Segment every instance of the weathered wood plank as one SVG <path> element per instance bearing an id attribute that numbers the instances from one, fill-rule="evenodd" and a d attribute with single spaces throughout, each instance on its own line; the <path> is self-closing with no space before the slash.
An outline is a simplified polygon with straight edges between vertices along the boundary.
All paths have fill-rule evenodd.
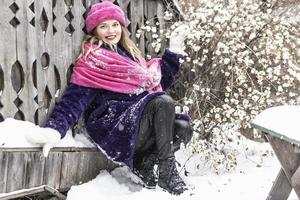
<path id="1" fill-rule="evenodd" d="M 85 21 L 83 17 L 83 14 L 86 10 L 82 2 L 83 1 L 74 1 L 74 4 L 71 9 L 74 18 L 71 23 L 75 30 L 74 31 L 72 35 L 72 55 L 71 62 L 74 63 L 79 54 L 81 49 L 81 45 L 85 34 L 82 29 L 83 29 Z"/>
<path id="2" fill-rule="evenodd" d="M 157 2 L 157 21 L 159 22 L 158 29 L 158 30 L 166 30 L 166 24 L 164 20 L 163 20 L 165 9 L 163 3 L 164 2 L 158 1 Z M 167 47 L 166 38 L 164 34 L 159 33 L 159 31 L 157 33 L 161 39 L 161 47 L 159 52 L 157 53 L 160 55 L 161 55 L 165 52 L 161 50 L 163 50 Z"/>
<path id="3" fill-rule="evenodd" d="M 284 200 L 288 199 L 289 196 L 291 192 L 292 188 L 291 183 L 290 185 L 289 181 L 284 172 L 283 169 L 281 169 L 278 174 L 271 189 L 267 198 L 267 200 Z"/>
<path id="4" fill-rule="evenodd" d="M 118 5 L 121 7 L 128 19 L 129 19 L 128 16 L 129 15 L 128 11 L 128 7 L 130 3 L 130 0 L 117 0 Z"/>
<path id="5" fill-rule="evenodd" d="M 53 23 L 52 0 L 45 0 L 41 1 L 35 1 L 34 5 L 35 9 L 36 33 L 36 62 L 37 92 L 37 99 L 39 107 L 37 117 L 38 115 L 38 123 L 43 124 L 45 118 L 54 105 L 55 87 L 54 69 L 53 48 L 54 44 L 53 31 Z M 56 2 L 61 2 L 60 0 Z"/>
<path id="6" fill-rule="evenodd" d="M 48 185 L 56 189 L 60 189 L 60 179 L 61 173 L 62 157 L 62 153 L 60 152 L 49 152 L 49 154 L 46 160 L 45 161 L 43 177 L 43 183 L 44 185 Z"/>
<path id="7" fill-rule="evenodd" d="M 80 158 L 80 154 L 77 152 L 71 152 L 69 153 L 63 153 L 62 156 L 62 165 L 61 170 L 60 185 L 60 189 L 64 190 L 69 188 L 73 185 L 75 185 L 78 183 L 76 182 L 77 178 L 76 176 L 78 172 L 78 166 Z"/>
<path id="8" fill-rule="evenodd" d="M 294 148 L 291 144 L 277 138 L 267 135 L 268 140 L 274 151 L 278 159 L 282 166 L 285 173 L 289 179 L 290 181 L 290 179 L 298 167 L 300 162 L 300 156 L 294 152 Z"/>
<path id="9" fill-rule="evenodd" d="M 267 134 L 266 136 L 274 151 L 289 181 L 291 184 L 291 178 L 292 176 L 298 168 L 300 164 L 300 157 L 298 153 L 295 153 L 293 145 L 285 141 Z M 296 186 L 292 185 L 298 197 L 299 199 L 300 197 L 300 188 L 299 188 L 295 185 Z"/>
<path id="10" fill-rule="evenodd" d="M 80 156 L 77 174 L 76 177 L 77 184 L 83 183 L 96 177 L 94 175 L 98 175 L 100 171 L 105 169 L 110 170 L 116 167 L 117 165 L 110 162 L 109 161 L 104 154 L 102 154 L 99 150 L 98 152 L 86 153 L 88 152 L 83 152 Z M 81 173 L 85 171 L 87 171 L 90 173 Z"/>
<path id="11" fill-rule="evenodd" d="M 26 154 L 22 152 L 16 152 L 13 154 L 8 154 L 8 167 L 6 188 L 6 192 L 9 192 L 17 190 L 24 188 L 24 182 L 26 174 L 26 164 L 25 166 L 26 161 L 28 158 Z"/>
<path id="12" fill-rule="evenodd" d="M 144 24 L 144 1 L 138 0 L 131 0 L 130 5 L 130 9 L 131 13 L 129 13 L 129 15 L 131 23 L 130 30 L 129 30 L 132 34 L 131 36 L 132 40 L 136 43 L 144 56 L 145 56 L 145 36 L 143 31 L 138 39 L 137 39 L 135 35 L 137 32 L 137 30 L 141 28 Z"/>
<path id="13" fill-rule="evenodd" d="M 294 188 L 298 188 L 299 190 L 300 182 L 300 167 L 298 167 L 298 168 L 292 176 L 291 179 L 291 183 Z"/>
<path id="14" fill-rule="evenodd" d="M 25 184 L 25 188 L 29 188 L 39 186 L 43 184 L 43 177 L 45 164 L 45 160 L 43 156 L 42 152 L 28 152 L 28 159 L 26 165 L 27 165 L 26 170 Z"/>
<path id="15" fill-rule="evenodd" d="M 91 177 L 94 175 L 99 173 L 101 169 L 107 162 L 106 160 L 102 158 L 102 163 L 99 163 L 98 160 L 99 160 L 98 157 L 102 157 L 98 154 L 100 153 L 88 153 L 84 152 L 80 154 L 80 156 L 77 170 L 76 177 L 76 183 L 79 184 L 86 182 L 96 177 Z M 84 171 L 88 171 L 91 173 L 81 173 Z M 97 168 L 96 170 L 94 169 Z"/>
<path id="16" fill-rule="evenodd" d="M 18 198 L 26 196 L 35 195 L 40 194 L 38 193 L 43 193 L 47 192 L 52 194 L 56 196 L 59 199 L 64 200 L 66 199 L 65 195 L 62 194 L 58 191 L 53 188 L 52 188 L 48 186 L 43 185 L 41 186 L 35 187 L 28 189 L 24 189 L 8 193 L 2 194 L 0 194 L 0 200 L 6 200 Z"/>
<path id="17" fill-rule="evenodd" d="M 0 110 L 1 114 L 4 118 L 13 117 L 18 110 L 13 101 L 17 98 L 17 94 L 14 89 L 13 84 L 11 79 L 12 71 L 12 67 L 17 60 L 16 49 L 17 44 L 16 43 L 16 31 L 15 27 L 18 26 L 19 20 L 15 16 L 14 11 L 17 10 L 13 0 L 2 0 L 0 6 L 1 4 L 0 21 L 1 26 L 0 33 L 0 64 L 2 68 L 4 76 L 4 80 L 2 80 L 4 83 L 4 88 L 0 96 L 3 107 L 0 106 Z"/>
<path id="18" fill-rule="evenodd" d="M 17 59 L 22 67 L 23 74 L 18 75 L 23 79 L 23 86 L 18 95 L 18 96 L 23 103 L 18 107 L 24 116 L 26 121 L 35 122 L 35 115 L 38 105 L 34 100 L 37 93 L 34 83 L 33 69 L 36 58 L 35 52 L 36 48 L 35 27 L 30 22 L 34 19 L 35 15 L 28 5 L 34 4 L 34 0 L 16 0 L 16 4 L 18 5 L 19 9 L 16 15 L 20 22 L 16 30 L 17 37 L 16 37 L 18 57 Z"/>
<path id="19" fill-rule="evenodd" d="M 70 6 L 66 5 L 65 1 L 56 1 L 56 5 L 53 9 L 53 13 L 56 17 L 56 18 L 53 24 L 56 30 L 55 34 L 53 36 L 53 61 L 56 68 L 59 73 L 59 77 L 55 77 L 60 84 L 60 88 L 56 88 L 59 90 L 58 96 L 62 94 L 65 88 L 67 81 L 67 72 L 71 64 L 76 60 L 74 60 L 75 54 L 73 57 L 72 30 L 73 30 L 70 26 L 74 27 L 75 26 L 66 19 L 72 19 L 72 16 L 78 15 L 76 19 L 82 14 L 71 13 Z M 81 41 L 76 41 L 77 45 Z M 77 3 L 81 3 L 78 0 Z"/>
<path id="20" fill-rule="evenodd" d="M 8 165 L 8 161 L 7 152 L 1 152 L 0 150 L 0 176 L 1 174 L 0 183 L 0 193 L 4 193 L 6 191 L 7 177 L 7 171 L 9 167 Z"/>
<path id="21" fill-rule="evenodd" d="M 155 0 L 146 0 L 148 1 L 144 1 L 144 12 L 148 22 L 151 27 L 155 26 L 155 22 L 157 21 L 157 1 Z M 151 42 L 152 44 L 152 33 L 150 32 L 146 32 L 145 35 L 145 52 L 147 55 L 151 55 L 152 57 L 156 55 L 154 48 L 153 49 Z"/>

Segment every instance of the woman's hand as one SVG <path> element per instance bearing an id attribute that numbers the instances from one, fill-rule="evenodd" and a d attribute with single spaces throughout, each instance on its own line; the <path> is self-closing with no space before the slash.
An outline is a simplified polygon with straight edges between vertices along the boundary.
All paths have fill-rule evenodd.
<path id="1" fill-rule="evenodd" d="M 177 28 L 173 30 L 170 36 L 169 50 L 175 53 L 181 54 L 185 54 L 184 50 L 185 48 L 184 41 L 190 30 L 189 26 L 184 24 L 177 27 Z"/>
<path id="2" fill-rule="evenodd" d="M 46 128 L 40 127 L 37 126 L 36 128 L 32 129 L 31 130 L 31 131 L 25 134 L 26 139 L 31 143 L 36 144 L 43 146 L 43 153 L 44 157 L 47 157 L 50 150 L 54 145 L 56 143 L 61 139 L 61 136 L 59 132 L 54 129 L 50 128 Z"/>

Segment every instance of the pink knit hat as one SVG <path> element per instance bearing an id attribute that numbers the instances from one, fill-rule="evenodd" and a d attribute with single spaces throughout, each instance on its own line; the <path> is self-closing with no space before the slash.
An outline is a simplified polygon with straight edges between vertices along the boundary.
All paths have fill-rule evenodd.
<path id="1" fill-rule="evenodd" d="M 86 24 L 86 29 L 89 34 L 94 28 L 95 28 L 102 22 L 106 20 L 109 20 L 114 19 L 120 22 L 121 25 L 126 26 L 126 20 L 125 15 L 122 9 L 118 6 L 109 1 L 105 1 L 103 2 L 94 4 L 91 8 L 87 15 L 85 22 Z"/>

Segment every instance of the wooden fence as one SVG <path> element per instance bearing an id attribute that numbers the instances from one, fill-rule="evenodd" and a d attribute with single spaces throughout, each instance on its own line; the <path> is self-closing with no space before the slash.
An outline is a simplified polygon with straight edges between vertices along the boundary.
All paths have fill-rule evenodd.
<path id="1" fill-rule="evenodd" d="M 99 2 L 94 0 L 1 0 L 0 9 L 0 106 L 0 122 L 9 117 L 33 122 L 37 124 L 41 124 L 50 112 L 55 102 L 61 95 L 71 74 L 73 65 L 76 58 L 79 53 L 82 40 L 85 34 L 83 29 L 84 25 L 84 15 L 92 3 Z M 164 10 L 170 7 L 171 2 L 158 0 L 117 0 L 113 2 L 122 7 L 126 14 L 129 22 L 128 28 L 131 33 L 135 33 L 148 19 L 150 25 L 154 25 L 159 21 L 159 28 L 164 28 L 166 24 L 163 19 Z M 138 45 L 144 54 L 155 55 L 154 51 L 151 45 L 151 33 L 143 33 L 139 39 L 135 38 L 135 34 L 132 34 L 132 38 Z M 161 50 L 166 46 L 163 44 Z"/>
<path id="2" fill-rule="evenodd" d="M 47 185 L 55 189 L 62 191 L 68 190 L 72 185 L 76 185 L 84 183 L 96 177 L 102 169 L 110 170 L 114 169 L 118 165 L 107 159 L 97 148 L 88 148 L 56 147 L 51 150 L 47 158 L 44 157 L 40 148 L 36 147 L 34 148 L 0 148 L 0 194 L 43 185 Z"/>

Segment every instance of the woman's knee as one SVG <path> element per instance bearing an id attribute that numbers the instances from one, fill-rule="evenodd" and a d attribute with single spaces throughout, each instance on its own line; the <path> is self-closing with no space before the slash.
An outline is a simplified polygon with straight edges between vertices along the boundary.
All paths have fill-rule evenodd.
<path id="1" fill-rule="evenodd" d="M 159 109 L 164 109 L 164 108 L 171 112 L 175 112 L 175 104 L 173 98 L 168 95 L 160 95 L 162 96 L 158 96 L 156 99 L 157 103 Z"/>
<path id="2" fill-rule="evenodd" d="M 191 139 L 193 135 L 193 130 L 191 125 L 188 121 L 182 120 L 175 120 L 174 123 L 174 138 L 180 139 L 184 144 L 187 144 Z"/>

